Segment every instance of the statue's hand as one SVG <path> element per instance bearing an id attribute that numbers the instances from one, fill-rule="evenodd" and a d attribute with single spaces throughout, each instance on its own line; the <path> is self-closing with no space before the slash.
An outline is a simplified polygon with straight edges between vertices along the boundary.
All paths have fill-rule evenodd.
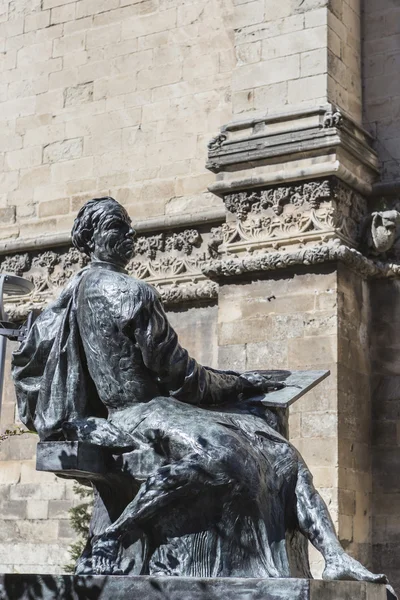
<path id="1" fill-rule="evenodd" d="M 388 583 L 387 577 L 383 574 L 374 574 L 364 567 L 356 560 L 344 552 L 339 553 L 326 558 L 326 566 L 322 576 L 326 580 L 352 580 L 386 584 Z"/>
<path id="2" fill-rule="evenodd" d="M 265 394 L 271 392 L 276 391 L 285 387 L 285 383 L 274 380 L 266 375 L 263 375 L 256 371 L 250 371 L 244 373 L 240 376 L 240 380 L 243 385 L 243 393 L 247 396 L 253 394 L 257 392 Z"/>

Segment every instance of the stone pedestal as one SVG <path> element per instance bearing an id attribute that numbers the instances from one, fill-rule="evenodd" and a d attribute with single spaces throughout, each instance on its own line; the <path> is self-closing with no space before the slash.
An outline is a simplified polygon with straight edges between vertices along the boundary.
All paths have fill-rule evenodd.
<path id="1" fill-rule="evenodd" d="M 14 574 L 0 576 L 0 599 L 5 600 L 124 600 L 141 598 L 147 600 L 288 600 L 387 600 L 386 586 L 356 582 L 326 582 L 318 580 L 288 579 L 255 579 L 217 578 L 213 579 L 185 578 L 128 577 L 28 575 Z"/>

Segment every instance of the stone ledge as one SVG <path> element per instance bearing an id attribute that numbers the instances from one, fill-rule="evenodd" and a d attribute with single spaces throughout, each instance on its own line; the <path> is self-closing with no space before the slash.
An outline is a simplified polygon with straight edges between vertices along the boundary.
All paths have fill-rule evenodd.
<path id="1" fill-rule="evenodd" d="M 379 165 L 376 153 L 371 146 L 372 138 L 364 129 L 336 109 L 333 105 L 328 104 L 323 106 L 287 113 L 267 115 L 263 118 L 238 121 L 223 126 L 219 135 L 212 139 L 208 145 L 208 160 L 206 167 L 217 175 L 217 181 L 209 186 L 208 190 L 220 196 L 236 191 L 287 182 L 334 175 L 361 193 L 369 195 L 379 175 Z"/>
<path id="2" fill-rule="evenodd" d="M 229 277 L 236 277 L 251 273 L 258 273 L 266 271 L 273 271 L 290 267 L 304 265 L 309 266 L 335 262 L 341 262 L 366 278 L 398 278 L 400 274 L 400 265 L 398 264 L 369 259 L 355 249 L 341 244 L 337 240 L 333 240 L 328 243 L 305 247 L 291 252 L 264 252 L 242 257 L 226 257 L 206 262 L 202 267 L 202 272 L 211 279 L 220 280 Z"/>
<path id="3" fill-rule="evenodd" d="M 121 600 L 141 598 L 148 600 L 293 600 L 389 600 L 391 594 L 387 592 L 385 586 L 358 582 L 326 582 L 318 580 L 285 579 L 193 578 L 167 577 L 161 578 L 144 576 L 136 577 L 97 576 L 39 575 L 10 574 L 0 576 L 0 596 L 2 600 L 81 600 Z"/>

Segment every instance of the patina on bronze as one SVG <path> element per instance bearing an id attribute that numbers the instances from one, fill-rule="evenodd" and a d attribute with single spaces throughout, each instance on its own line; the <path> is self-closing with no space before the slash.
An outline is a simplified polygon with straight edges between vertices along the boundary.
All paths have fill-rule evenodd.
<path id="1" fill-rule="evenodd" d="M 198 364 L 179 343 L 154 288 L 128 276 L 124 268 L 132 258 L 134 234 L 127 211 L 111 197 L 87 202 L 78 214 L 72 232 L 73 245 L 90 256 L 91 264 L 80 272 L 51 306 L 44 310 L 13 357 L 13 371 L 21 420 L 45 442 L 72 443 L 73 448 L 91 449 L 93 459 L 101 456 L 105 463 L 95 472 L 81 470 L 84 481 L 91 481 L 95 491 L 95 503 L 89 540 L 76 568 L 76 573 L 173 575 L 201 577 L 229 577 L 278 578 L 310 575 L 304 541 L 309 539 L 325 558 L 324 578 L 386 582 L 386 576 L 373 574 L 344 552 L 338 540 L 325 503 L 313 486 L 311 474 L 297 451 L 282 435 L 280 412 L 251 399 L 282 387 L 282 383 L 262 372 L 240 373 L 214 370 Z M 57 459 L 67 471 L 71 458 L 65 449 Z"/>

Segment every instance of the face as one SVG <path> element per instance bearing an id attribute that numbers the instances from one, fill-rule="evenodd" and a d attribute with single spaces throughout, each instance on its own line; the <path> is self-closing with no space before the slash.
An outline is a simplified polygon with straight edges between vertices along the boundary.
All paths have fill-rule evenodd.
<path id="1" fill-rule="evenodd" d="M 94 232 L 93 239 L 94 246 L 93 255 L 95 259 L 113 263 L 123 267 L 127 265 L 134 253 L 134 243 L 135 233 L 131 225 L 131 220 L 122 208 L 117 206 L 108 212 L 107 214 L 101 221 Z"/>

